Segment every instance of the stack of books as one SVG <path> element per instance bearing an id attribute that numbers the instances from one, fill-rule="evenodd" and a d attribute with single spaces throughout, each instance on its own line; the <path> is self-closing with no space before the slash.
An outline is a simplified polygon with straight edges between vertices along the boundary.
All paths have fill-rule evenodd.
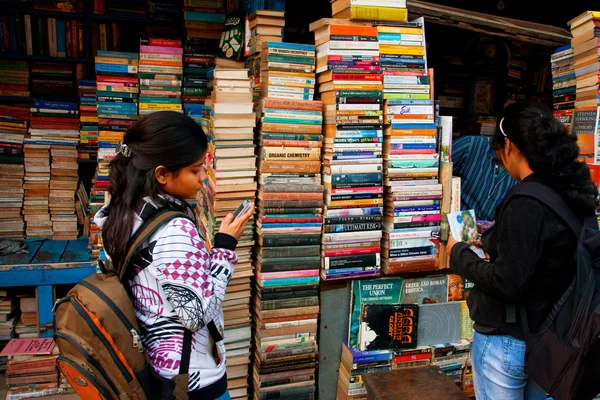
<path id="1" fill-rule="evenodd" d="M 597 37 L 600 26 L 600 13 L 588 11 L 580 15 L 569 22 L 570 27 L 573 38 L 571 44 L 573 51 L 574 61 L 574 69 L 576 77 L 576 98 L 575 105 L 577 108 L 590 106 L 597 107 L 599 102 L 599 78 L 600 62 L 598 56 L 599 52 L 600 42 Z"/>
<path id="2" fill-rule="evenodd" d="M 260 53 L 264 43 L 271 42 L 282 42 L 282 33 L 285 23 L 284 12 L 280 11 L 260 10 L 255 10 L 249 17 L 249 27 L 251 31 L 251 37 L 248 44 L 250 54 Z"/>
<path id="3" fill-rule="evenodd" d="M 334 0 L 332 3 L 332 12 L 333 18 L 357 20 L 381 21 L 406 22 L 408 14 L 406 6 L 406 0 Z"/>
<path id="4" fill-rule="evenodd" d="M 427 69 L 422 22 L 414 22 L 406 26 L 378 27 L 380 38 L 385 44 L 383 57 L 394 58 L 393 62 L 383 62 L 385 110 L 384 157 L 385 189 L 383 257 L 383 270 L 386 274 L 435 269 L 438 254 L 438 244 L 436 239 L 439 233 L 442 186 L 438 181 L 439 167 L 439 155 L 437 151 L 437 129 L 432 92 L 432 81 Z M 403 40 L 404 35 L 410 40 Z M 415 63 L 411 60 L 421 60 Z"/>
<path id="5" fill-rule="evenodd" d="M 3 350 L 1 354 L 8 357 L 8 367 L 6 373 L 6 381 L 8 388 L 7 399 L 31 398 L 59 394 L 65 390 L 59 387 L 59 372 L 56 365 L 58 354 L 58 349 L 52 339 L 12 339 Z"/>
<path id="6" fill-rule="evenodd" d="M 15 299 L 8 296 L 8 292 L 5 289 L 0 292 L 0 348 L 8 341 L 14 337 L 14 329 L 17 319 L 17 311 Z M 0 370 L 2 369 L 0 365 Z"/>
<path id="7" fill-rule="evenodd" d="M 183 63 L 182 59 L 183 51 L 180 40 L 158 39 L 153 39 L 153 43 L 157 43 L 161 45 L 140 45 L 139 68 L 140 76 L 140 87 L 139 114 L 143 116 L 158 111 L 168 111 L 183 112 L 181 97 L 181 85 L 183 77 Z"/>
<path id="8" fill-rule="evenodd" d="M 263 45 L 262 72 L 264 79 L 278 75 L 282 78 L 275 86 L 285 89 L 287 84 L 308 79 L 296 94 L 285 94 L 277 90 L 271 91 L 271 81 L 263 83 L 257 114 L 261 120 L 258 141 L 260 147 L 257 236 L 258 243 L 255 254 L 256 281 L 254 309 L 255 323 L 254 398 L 286 398 L 291 395 L 306 398 L 314 396 L 318 346 L 316 342 L 317 323 L 319 311 L 318 285 L 320 265 L 320 241 L 324 192 L 320 176 L 322 140 L 322 102 L 312 100 L 315 64 L 314 46 L 270 42 Z M 272 61 L 271 48 L 286 53 L 286 61 Z"/>
<path id="9" fill-rule="evenodd" d="M 470 341 L 464 339 L 459 342 L 442 344 L 432 346 L 432 354 L 431 365 L 439 367 L 458 387 L 462 388 L 463 377 L 463 373 L 468 361 L 470 349 Z"/>
<path id="10" fill-rule="evenodd" d="M 367 400 L 367 391 L 361 376 L 366 373 L 391 370 L 392 351 L 384 350 L 360 351 L 354 348 L 348 347 L 348 343 L 342 343 L 342 354 L 338 377 L 337 395 L 335 399 L 342 400 Z"/>
<path id="11" fill-rule="evenodd" d="M 317 60 L 324 67 L 317 80 L 324 105 L 324 124 L 323 180 L 326 191 L 326 204 L 323 237 L 323 279 L 330 280 L 372 276 L 380 275 L 380 243 L 382 235 L 383 179 L 382 150 L 383 121 L 382 100 L 382 76 L 380 71 L 377 32 L 375 27 L 338 20 L 320 20 L 310 26 L 317 38 Z"/>
<path id="12" fill-rule="evenodd" d="M 35 97 L 57 99 L 55 98 L 74 99 L 76 95 L 74 73 L 72 64 L 49 63 L 33 62 L 31 69 L 31 96 Z"/>
<path id="13" fill-rule="evenodd" d="M 30 94 L 29 89 L 29 67 L 27 62 L 12 61 L 2 60 L 0 63 L 0 96 L 23 97 L 29 97 Z"/>
<path id="14" fill-rule="evenodd" d="M 432 348 L 429 346 L 420 346 L 414 349 L 396 350 L 395 349 L 392 360 L 392 369 L 400 369 L 427 366 L 431 364 L 432 352 Z"/>
<path id="15" fill-rule="evenodd" d="M 0 110 L 0 232 L 0 237 L 9 238 L 24 238 L 24 221 L 21 211 L 23 206 L 24 196 L 23 182 L 24 172 L 24 160 L 23 147 L 24 139 L 28 129 L 29 111 L 28 107 L 1 105 Z"/>
<path id="16" fill-rule="evenodd" d="M 19 316 L 18 322 L 15 326 L 15 333 L 18 338 L 39 338 L 38 315 L 38 306 L 36 297 L 31 295 L 17 295 L 17 297 L 19 308 Z"/>
<path id="17" fill-rule="evenodd" d="M 254 201 L 256 190 L 256 159 L 252 132 L 255 125 L 255 117 L 252 111 L 251 86 L 247 70 L 217 68 L 211 72 L 212 93 L 207 105 L 211 107 L 210 120 L 210 129 L 206 131 L 209 141 L 209 152 L 207 158 L 208 185 L 204 185 L 198 197 L 201 225 L 209 247 L 212 247 L 212 239 L 217 232 L 222 221 L 228 214 L 234 212 L 245 199 Z M 228 385 L 231 398 L 248 397 L 248 376 L 250 360 L 251 320 L 250 308 L 252 268 L 251 251 L 254 244 L 253 227 L 254 220 L 252 216 L 238 242 L 236 252 L 238 256 L 238 263 L 229 283 L 223 305 L 225 321 L 225 342 L 227 353 L 227 365 Z"/>
<path id="18" fill-rule="evenodd" d="M 185 14 L 185 40 L 183 64 L 184 75 L 182 93 L 183 107 L 186 114 L 199 122 L 203 117 L 203 106 L 210 95 L 208 71 L 215 65 L 215 60 L 225 20 L 225 9 L 224 0 L 210 0 L 201 2 L 203 13 L 197 14 L 209 14 L 203 19 L 216 21 L 203 21 L 193 13 L 187 14 L 187 10 L 191 12 L 198 9 L 198 4 L 194 2 L 185 2 L 184 6 Z"/>
<path id="19" fill-rule="evenodd" d="M 78 80 L 80 120 L 80 132 L 78 152 L 78 158 L 81 160 L 89 160 L 93 161 L 97 160 L 98 146 L 98 124 L 97 101 L 97 89 L 95 80 Z"/>
<path id="20" fill-rule="evenodd" d="M 92 215 L 108 200 L 109 174 L 109 164 L 116 155 L 118 144 L 122 141 L 126 130 L 138 121 L 138 101 L 139 83 L 138 74 L 138 53 L 99 51 L 96 56 L 106 63 L 95 63 L 97 87 L 99 143 L 98 158 L 98 166 L 94 180 L 91 195 Z M 90 238 L 94 255 L 97 251 L 99 257 L 104 260 L 106 255 L 102 252 L 101 237 L 98 227 L 93 224 L 90 229 Z"/>
<path id="21" fill-rule="evenodd" d="M 573 50 L 570 44 L 557 49 L 551 56 L 552 81 L 553 89 L 553 115 L 568 128 L 570 124 L 573 110 L 575 106 L 576 94 L 576 78 L 574 68 L 574 61 Z"/>
<path id="22" fill-rule="evenodd" d="M 49 207 L 51 215 L 53 234 L 52 238 L 55 240 L 76 240 L 78 236 L 78 221 L 76 213 L 75 196 L 78 186 L 78 162 L 77 139 L 69 143 L 64 143 L 56 142 L 51 145 L 50 153 L 51 157 L 51 173 L 49 203 Z"/>

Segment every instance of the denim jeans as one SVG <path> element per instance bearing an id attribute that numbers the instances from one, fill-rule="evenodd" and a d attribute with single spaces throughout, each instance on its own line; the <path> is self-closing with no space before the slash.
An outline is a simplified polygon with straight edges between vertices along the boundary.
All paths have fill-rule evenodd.
<path id="1" fill-rule="evenodd" d="M 546 400 L 546 392 L 532 380 L 528 378 L 525 368 L 525 353 L 526 347 L 525 342 L 510 336 L 485 335 L 475 332 L 471 348 L 472 365 L 476 399 L 481 400 Z"/>
<path id="2" fill-rule="evenodd" d="M 216 399 L 217 400 L 231 400 L 231 399 L 230 395 L 228 391 L 226 391 L 223 395 Z"/>

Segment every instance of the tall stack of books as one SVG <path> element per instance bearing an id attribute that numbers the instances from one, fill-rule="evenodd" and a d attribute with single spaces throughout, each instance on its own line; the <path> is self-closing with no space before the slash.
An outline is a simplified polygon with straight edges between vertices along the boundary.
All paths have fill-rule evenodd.
<path id="1" fill-rule="evenodd" d="M 310 25 L 317 39 L 317 61 L 321 72 L 317 80 L 324 105 L 324 124 L 323 180 L 326 192 L 326 204 L 323 235 L 323 279 L 330 280 L 380 275 L 380 249 L 383 199 L 382 144 L 383 115 L 382 108 L 382 76 L 380 72 L 377 28 L 345 21 L 325 19 Z"/>
<path id="2" fill-rule="evenodd" d="M 9 295 L 7 290 L 0 290 L 0 348 L 4 347 L 7 341 L 11 340 L 14 336 L 14 327 L 16 323 L 18 314 L 15 299 Z M 0 356 L 0 371 L 7 368 L 2 366 L 2 359 Z"/>
<path id="3" fill-rule="evenodd" d="M 432 348 L 429 346 L 420 346 L 414 349 L 398 350 L 394 350 L 394 354 L 392 360 L 392 369 L 400 369 L 427 366 L 431 364 L 432 352 Z"/>
<path id="4" fill-rule="evenodd" d="M 0 237 L 7 238 L 24 238 L 24 221 L 21 213 L 24 199 L 23 179 L 24 175 L 24 162 L 23 145 L 29 122 L 29 109 L 24 106 L 15 106 L 1 105 L 0 110 Z"/>
<path id="5" fill-rule="evenodd" d="M 98 146 L 98 124 L 97 101 L 97 89 L 95 80 L 78 80 L 80 120 L 80 132 L 78 154 L 79 160 L 97 160 Z"/>
<path id="6" fill-rule="evenodd" d="M 361 376 L 366 373 L 391 370 L 392 351 L 384 350 L 360 351 L 354 348 L 348 347 L 348 343 L 342 343 L 342 354 L 338 377 L 337 395 L 335 399 L 342 400 L 362 400 L 367 399 L 367 391 Z"/>
<path id="7" fill-rule="evenodd" d="M 383 253 L 383 271 L 387 274 L 434 269 L 436 265 L 440 218 L 440 205 L 442 194 L 442 185 L 438 183 L 439 157 L 437 150 L 437 129 L 432 92 L 432 77 L 428 74 L 425 51 L 424 30 L 422 20 L 401 26 L 378 26 L 384 81 L 385 114 L 384 153 L 385 192 Z"/>
<path id="8" fill-rule="evenodd" d="M 92 214 L 107 201 L 109 182 L 109 164 L 116 154 L 118 144 L 122 142 L 125 131 L 136 123 L 138 119 L 138 103 L 139 81 L 138 76 L 137 53 L 102 51 L 98 51 L 97 56 L 102 62 L 96 61 L 97 101 L 98 123 L 99 135 L 98 166 L 91 195 Z M 105 255 L 102 250 L 101 237 L 97 226 L 91 225 L 90 239 L 95 241 L 92 247 L 94 252 L 98 252 L 100 258 L 105 260 Z"/>
<path id="9" fill-rule="evenodd" d="M 285 23 L 284 12 L 280 11 L 260 10 L 255 10 L 249 17 L 249 27 L 251 31 L 251 37 L 248 44 L 249 46 L 249 53 L 252 54 L 260 53 L 264 43 L 271 42 L 282 42 L 282 33 Z"/>
<path id="10" fill-rule="evenodd" d="M 74 99 L 76 95 L 75 84 L 73 69 L 73 65 L 69 64 L 51 63 L 33 62 L 31 69 L 31 97 L 48 98 Z"/>
<path id="11" fill-rule="evenodd" d="M 28 294 L 17 295 L 19 307 L 19 317 L 18 322 L 15 326 L 15 334 L 20 338 L 39 338 L 38 315 L 38 306 L 36 296 Z"/>
<path id="12" fill-rule="evenodd" d="M 183 107 L 187 115 L 198 121 L 203 118 L 203 106 L 210 95 L 208 72 L 211 67 L 215 65 L 215 60 L 224 25 L 225 11 L 224 0 L 211 0 L 199 2 L 192 1 L 184 3 L 185 33 L 185 40 L 183 64 L 184 78 L 182 84 L 182 95 Z M 197 14 L 207 14 L 206 18 L 200 18 Z M 194 12 L 198 7 L 202 8 L 203 12 Z"/>
<path id="13" fill-rule="evenodd" d="M 158 39 L 152 41 L 161 45 L 141 45 L 139 58 L 140 86 L 139 113 L 142 117 L 157 111 L 167 111 L 183 112 L 181 97 L 181 85 L 183 77 L 183 63 L 182 59 L 183 51 L 180 40 Z M 138 90 L 134 86 L 132 90 Z"/>
<path id="14" fill-rule="evenodd" d="M 29 67 L 27 62 L 11 61 L 2 60 L 0 63 L 0 96 L 23 97 L 29 97 L 30 94 L 29 89 Z"/>
<path id="15" fill-rule="evenodd" d="M 52 238 L 55 240 L 75 240 L 78 236 L 78 221 L 76 213 L 75 196 L 78 186 L 78 156 L 77 145 L 78 141 L 75 136 L 71 142 L 62 141 L 53 143 L 50 150 L 51 160 L 51 173 L 49 203 L 49 207 L 51 215 L 53 234 Z"/>
<path id="16" fill-rule="evenodd" d="M 571 45 L 567 45 L 557 49 L 551 56 L 552 77 L 553 89 L 553 115 L 568 128 L 571 122 L 572 113 L 575 106 L 576 94 L 576 77 L 574 67 L 574 57 Z"/>
<path id="17" fill-rule="evenodd" d="M 573 38 L 571 42 L 574 58 L 574 69 L 576 77 L 576 96 L 575 107 L 598 106 L 599 100 L 599 78 L 600 62 L 598 57 L 599 53 L 600 42 L 597 37 L 600 26 L 600 13 L 588 11 L 580 15 L 569 22 L 570 27 Z"/>
<path id="18" fill-rule="evenodd" d="M 408 12 L 406 5 L 406 0 L 336 0 L 332 2 L 332 18 L 358 20 L 383 21 L 404 22 L 407 20 Z"/>
<path id="19" fill-rule="evenodd" d="M 311 398 L 315 391 L 315 370 L 317 363 L 317 349 L 316 337 L 319 308 L 318 286 L 320 263 L 320 239 L 322 226 L 323 188 L 320 177 L 322 140 L 322 102 L 312 101 L 314 86 L 315 46 L 270 42 L 263 45 L 261 99 L 257 108 L 260 124 L 258 143 L 260 147 L 257 236 L 258 243 L 255 254 L 256 283 L 254 308 L 255 326 L 254 375 L 254 398 Z M 282 77 L 275 85 L 269 77 Z M 278 90 L 288 88 L 293 89 L 289 94 Z M 302 81 L 301 85 L 293 87 L 298 80 Z M 273 60 L 272 55 L 283 58 Z"/>
<path id="20" fill-rule="evenodd" d="M 247 70 L 217 68 L 212 73 L 211 85 L 213 90 L 208 104 L 211 108 L 210 121 L 210 129 L 206 131 L 209 139 L 209 151 L 207 159 L 208 185 L 204 186 L 198 197 L 201 225 L 209 246 L 212 247 L 212 240 L 224 217 L 235 210 L 245 200 L 254 200 L 256 192 L 256 159 L 252 132 L 256 122 L 252 111 L 251 86 Z M 254 242 L 252 217 L 238 241 L 236 252 L 238 256 L 238 263 L 230 281 L 223 304 L 223 309 L 225 320 L 225 344 L 227 352 L 227 370 L 229 391 L 232 398 L 243 398 L 248 396 L 248 381 L 250 358 L 251 320 L 250 308 L 252 268 L 251 252 Z"/>

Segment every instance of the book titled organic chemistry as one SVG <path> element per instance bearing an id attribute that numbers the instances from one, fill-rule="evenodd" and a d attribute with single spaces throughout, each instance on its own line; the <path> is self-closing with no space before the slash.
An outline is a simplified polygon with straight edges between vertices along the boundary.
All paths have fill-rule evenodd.
<path id="1" fill-rule="evenodd" d="M 457 241 L 462 242 L 466 242 L 478 240 L 479 236 L 477 229 L 475 213 L 474 210 L 464 210 L 462 211 L 448 214 L 448 220 L 453 238 Z M 486 258 L 485 252 L 480 248 L 476 246 L 469 247 L 481 258 Z"/>

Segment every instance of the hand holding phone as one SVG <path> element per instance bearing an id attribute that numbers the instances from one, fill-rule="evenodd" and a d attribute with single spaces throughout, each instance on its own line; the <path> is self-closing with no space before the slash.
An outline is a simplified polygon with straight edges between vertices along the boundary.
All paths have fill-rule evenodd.
<path id="1" fill-rule="evenodd" d="M 254 204 L 248 200 L 245 200 L 238 208 L 235 212 L 227 215 L 223 220 L 220 226 L 219 232 L 227 234 L 237 239 L 239 239 L 243 234 L 246 224 L 249 219 L 253 214 L 254 210 Z"/>
<path id="2" fill-rule="evenodd" d="M 244 215 L 247 211 L 252 205 L 252 203 L 248 200 L 244 200 L 236 210 L 233 215 L 234 215 L 234 222 L 240 215 Z"/>

